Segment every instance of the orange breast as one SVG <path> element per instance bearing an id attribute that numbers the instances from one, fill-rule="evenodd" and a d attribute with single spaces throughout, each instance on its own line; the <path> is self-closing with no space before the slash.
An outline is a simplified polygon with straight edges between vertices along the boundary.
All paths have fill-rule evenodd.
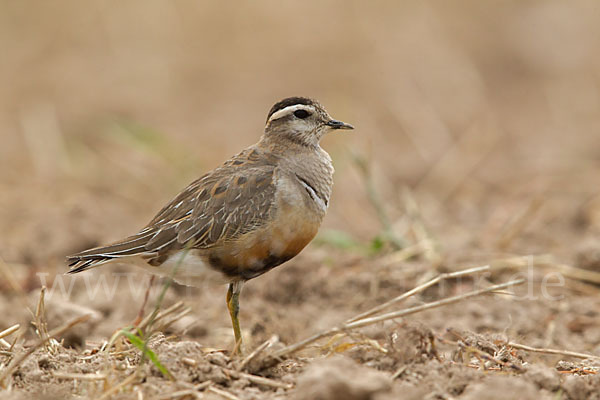
<path id="1" fill-rule="evenodd" d="M 257 230 L 244 235 L 237 240 L 223 244 L 207 251 L 207 259 L 211 266 L 233 279 L 250 279 L 262 274 L 290 259 L 297 255 L 315 236 L 320 224 L 320 218 L 313 217 L 306 215 L 305 210 L 292 207 L 283 207 L 279 210 L 276 218 L 265 226 Z"/>

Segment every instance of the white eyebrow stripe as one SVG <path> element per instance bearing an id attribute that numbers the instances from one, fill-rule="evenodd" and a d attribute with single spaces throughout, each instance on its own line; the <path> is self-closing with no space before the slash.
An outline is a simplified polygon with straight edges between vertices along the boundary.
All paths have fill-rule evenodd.
<path id="1" fill-rule="evenodd" d="M 278 119 L 295 111 L 300 109 L 305 110 L 312 113 L 316 112 L 316 110 L 313 106 L 301 104 L 297 104 L 295 105 L 289 106 L 282 109 L 272 114 L 268 121 L 269 122 Z"/>

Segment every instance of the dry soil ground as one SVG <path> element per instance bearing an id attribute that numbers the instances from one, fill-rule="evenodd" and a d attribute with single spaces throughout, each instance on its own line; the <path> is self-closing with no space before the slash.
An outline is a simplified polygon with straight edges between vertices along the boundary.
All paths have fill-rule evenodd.
<path id="1" fill-rule="evenodd" d="M 42 398 L 371 399 L 600 399 L 600 60 L 600 19 L 596 2 L 530 1 L 483 2 L 466 0 L 432 5 L 425 2 L 302 2 L 225 5 L 221 2 L 157 3 L 134 1 L 116 8 L 97 2 L 1 3 L 0 126 L 0 331 L 21 324 L 0 343 L 0 397 L 10 399 Z M 156 322 L 146 344 L 173 376 L 169 379 L 124 337 L 108 344 L 114 333 L 135 322 L 150 283 L 147 274 L 120 266 L 109 266 L 71 277 L 65 276 L 64 255 L 135 232 L 184 185 L 258 138 L 266 111 L 278 98 L 297 94 L 318 97 L 335 117 L 357 125 L 353 133 L 328 137 L 322 145 L 332 154 L 337 172 L 331 207 L 319 237 L 297 258 L 244 286 L 241 316 L 246 356 L 266 342 L 272 343 L 249 362 L 230 356 L 233 343 L 223 287 L 188 288 L 174 285 L 167 290 L 161 309 L 175 308 Z M 328 336 L 278 360 L 269 355 L 399 295 L 441 273 L 488 264 L 488 271 L 442 282 L 385 311 L 417 306 L 523 277 L 525 284 Z M 89 318 L 35 348 L 44 335 L 85 314 Z M 153 281 L 144 313 L 150 315 L 166 281 Z M 36 314 L 42 286 L 46 286 L 44 309 Z M 522 346 L 559 350 L 554 354 L 525 350 Z"/>

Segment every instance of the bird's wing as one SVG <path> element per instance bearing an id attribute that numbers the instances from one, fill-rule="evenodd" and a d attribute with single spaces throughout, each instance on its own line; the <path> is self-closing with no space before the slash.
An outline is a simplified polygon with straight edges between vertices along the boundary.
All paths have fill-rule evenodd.
<path id="1" fill-rule="evenodd" d="M 191 248 L 208 248 L 224 241 L 234 240 L 245 233 L 255 230 L 269 221 L 275 199 L 277 167 L 277 159 L 260 154 L 256 149 L 249 149 L 239 154 L 221 166 L 193 182 L 161 210 L 144 229 L 134 235 L 110 245 L 87 250 L 77 254 L 67 257 L 71 267 L 70 274 L 122 257 L 141 256 L 152 258 L 173 250 L 183 249 L 187 246 Z"/>

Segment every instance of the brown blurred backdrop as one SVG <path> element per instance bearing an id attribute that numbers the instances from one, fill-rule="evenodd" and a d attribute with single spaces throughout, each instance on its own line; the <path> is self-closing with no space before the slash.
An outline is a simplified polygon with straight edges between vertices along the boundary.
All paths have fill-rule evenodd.
<path id="1" fill-rule="evenodd" d="M 0 9 L 0 254 L 7 262 L 63 270 L 63 255 L 90 245 L 119 238 L 143 226 L 161 206 L 190 181 L 259 138 L 269 106 L 282 97 L 298 94 L 318 98 L 336 118 L 355 124 L 356 131 L 327 137 L 322 145 L 331 153 L 337 170 L 334 197 L 324 228 L 346 232 L 360 241 L 370 240 L 381 228 L 352 157 L 362 157 L 370 166 L 374 185 L 392 222 L 401 230 L 403 186 L 412 189 L 429 226 L 446 249 L 459 249 L 469 242 L 474 248 L 497 252 L 496 238 L 514 215 L 527 210 L 533 200 L 542 198 L 547 211 L 537 222 L 548 241 L 519 242 L 509 252 L 560 251 L 561 237 L 578 215 L 592 213 L 587 226 L 597 233 L 597 199 L 600 164 L 600 11 L 597 1 L 309 1 L 298 2 L 140 1 L 123 2 L 83 1 L 2 1 Z"/>

